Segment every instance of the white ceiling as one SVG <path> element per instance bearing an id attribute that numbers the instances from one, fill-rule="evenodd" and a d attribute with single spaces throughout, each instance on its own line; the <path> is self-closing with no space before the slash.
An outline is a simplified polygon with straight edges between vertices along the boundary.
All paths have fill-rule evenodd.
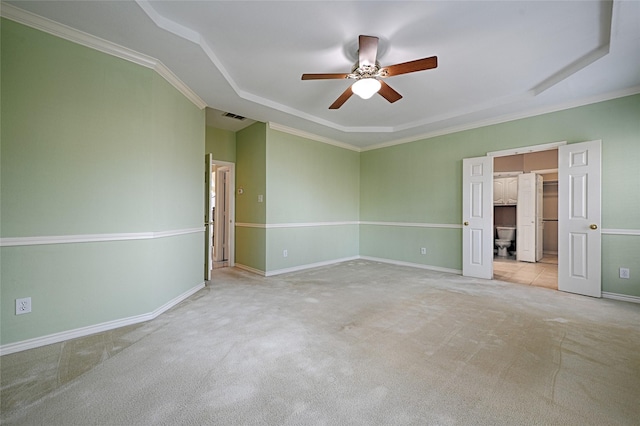
<path id="1" fill-rule="evenodd" d="M 208 118 L 216 118 L 222 110 L 316 135 L 322 138 L 349 144 L 358 149 L 391 144 L 640 92 L 640 1 L 601 2 L 597 1 L 349 1 L 138 1 L 9 1 L 12 5 L 158 59 L 215 111 L 208 111 Z M 302 73 L 347 73 L 356 60 L 357 38 L 361 34 L 380 37 L 378 60 L 384 66 L 436 55 L 440 63 L 437 69 L 392 77 L 385 81 L 404 97 L 392 105 L 379 95 L 365 101 L 353 95 L 338 111 L 327 108 L 349 85 L 349 80 L 301 81 Z M 225 128 L 225 120 L 209 123 Z M 244 125 L 236 123 L 228 129 L 235 130 Z"/>

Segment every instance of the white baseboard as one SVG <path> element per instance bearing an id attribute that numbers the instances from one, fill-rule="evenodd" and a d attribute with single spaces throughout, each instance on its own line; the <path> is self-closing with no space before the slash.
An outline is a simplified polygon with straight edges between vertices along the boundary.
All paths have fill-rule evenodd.
<path id="1" fill-rule="evenodd" d="M 153 311 L 148 313 L 120 319 L 57 333 L 0 346 L 0 356 L 48 345 L 85 336 L 147 321 L 152 320 L 184 300 L 204 287 L 206 283 L 202 282 L 184 293 L 176 297 Z"/>
<path id="2" fill-rule="evenodd" d="M 640 303 L 640 297 L 620 294 L 607 292 L 602 292 L 601 294 L 603 298 L 605 298 L 623 301 L 634 303 Z"/>
<path id="3" fill-rule="evenodd" d="M 359 256 L 360 259 L 373 261 L 390 264 L 401 266 L 411 267 L 448 273 L 459 275 L 462 275 L 462 270 L 447 268 L 440 267 L 429 265 L 400 261 L 390 259 L 373 257 L 367 256 Z"/>
<path id="4" fill-rule="evenodd" d="M 353 257 L 342 258 L 309 264 L 301 265 L 293 267 L 270 271 L 265 272 L 248 266 L 236 263 L 235 266 L 240 269 L 262 276 L 269 277 L 293 272 L 297 272 L 318 267 L 327 266 L 348 261 L 356 260 L 360 259 L 384 263 L 430 270 L 454 274 L 461 275 L 463 271 L 456 269 L 445 268 L 429 265 L 419 264 L 394 260 L 390 259 L 372 257 L 368 256 L 351 256 Z"/>
<path id="5" fill-rule="evenodd" d="M 242 270 L 258 275 L 262 276 L 266 276 L 265 271 L 250 267 L 239 263 L 235 263 L 234 266 L 235 267 Z"/>
<path id="6" fill-rule="evenodd" d="M 351 256 L 353 257 L 342 258 L 326 261 L 309 264 L 301 265 L 289 268 L 279 269 L 280 270 L 267 271 L 264 276 L 272 276 L 301 271 L 304 270 L 331 265 L 348 261 L 355 260 L 361 258 L 358 256 Z"/>

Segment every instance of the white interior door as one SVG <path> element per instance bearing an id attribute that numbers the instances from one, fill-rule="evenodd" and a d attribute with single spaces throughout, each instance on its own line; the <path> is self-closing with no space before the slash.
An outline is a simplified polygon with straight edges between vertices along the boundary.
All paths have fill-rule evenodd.
<path id="1" fill-rule="evenodd" d="M 217 262 L 228 261 L 229 229 L 230 225 L 229 216 L 229 168 L 225 166 L 217 167 L 216 174 L 216 203 L 215 218 L 214 259 Z"/>
<path id="2" fill-rule="evenodd" d="M 536 253 L 535 258 L 536 262 L 541 260 L 543 256 L 544 230 L 543 211 L 543 179 L 541 175 L 536 175 Z"/>
<path id="3" fill-rule="evenodd" d="M 558 256 L 558 290 L 601 298 L 601 141 L 591 141 L 560 146 L 558 160 L 559 177 Z"/>
<path id="4" fill-rule="evenodd" d="M 518 174 L 518 183 L 516 223 L 516 257 L 518 261 L 531 262 L 536 262 L 536 233 L 537 229 L 536 216 L 536 177 L 535 173 Z"/>
<path id="5" fill-rule="evenodd" d="M 210 280 L 213 267 L 213 245 L 214 237 L 213 208 L 212 195 L 215 190 L 215 179 L 213 169 L 212 154 L 205 154 L 205 195 L 205 212 L 204 216 L 205 236 L 205 259 L 204 264 L 205 280 Z"/>
<path id="6" fill-rule="evenodd" d="M 493 232 L 493 157 L 488 157 L 469 158 L 463 159 L 463 210 L 462 214 L 463 224 L 463 276 L 489 279 L 493 278 L 493 247 L 494 243 Z"/>

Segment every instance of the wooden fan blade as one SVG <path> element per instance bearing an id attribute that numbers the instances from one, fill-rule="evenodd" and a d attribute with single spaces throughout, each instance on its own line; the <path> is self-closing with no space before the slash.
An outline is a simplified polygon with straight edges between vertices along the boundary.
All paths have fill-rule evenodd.
<path id="1" fill-rule="evenodd" d="M 403 63 L 398 64 L 383 68 L 386 70 L 387 77 L 403 74 L 420 71 L 436 68 L 438 64 L 437 63 L 437 56 L 432 56 L 432 57 L 420 59 Z"/>
<path id="2" fill-rule="evenodd" d="M 341 107 L 352 95 L 353 93 L 350 85 L 337 99 L 329 108 L 330 109 L 337 109 Z"/>
<path id="3" fill-rule="evenodd" d="M 401 95 L 387 84 L 385 82 L 380 80 L 381 86 L 380 90 L 377 92 L 392 104 L 402 98 L 402 95 Z"/>
<path id="4" fill-rule="evenodd" d="M 348 74 L 303 74 L 302 76 L 302 80 L 309 80 L 330 79 L 344 79 L 348 78 Z"/>
<path id="5" fill-rule="evenodd" d="M 376 61 L 378 46 L 378 38 L 371 36 L 359 35 L 359 67 L 362 67 L 364 65 L 375 65 Z"/>

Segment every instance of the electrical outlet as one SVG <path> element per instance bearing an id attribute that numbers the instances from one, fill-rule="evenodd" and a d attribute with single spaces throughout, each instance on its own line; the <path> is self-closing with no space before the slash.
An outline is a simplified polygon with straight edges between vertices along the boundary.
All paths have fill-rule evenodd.
<path id="1" fill-rule="evenodd" d="M 263 202 L 263 195 L 258 195 L 258 202 L 261 203 Z"/>
<path id="2" fill-rule="evenodd" d="M 284 258 L 288 257 L 288 251 L 289 250 L 285 249 L 283 251 L 283 257 L 286 257 Z"/>
<path id="3" fill-rule="evenodd" d="M 421 247 L 421 253 L 422 255 L 426 255 L 427 251 L 427 249 L 423 247 L 422 249 Z"/>
<path id="4" fill-rule="evenodd" d="M 623 267 L 619 268 L 619 277 L 622 279 L 630 279 L 630 272 L 629 268 L 621 268 Z"/>
<path id="5" fill-rule="evenodd" d="M 26 297 L 28 298 L 24 298 L 16 299 L 16 315 L 30 313 L 32 308 L 31 303 L 31 297 Z"/>

